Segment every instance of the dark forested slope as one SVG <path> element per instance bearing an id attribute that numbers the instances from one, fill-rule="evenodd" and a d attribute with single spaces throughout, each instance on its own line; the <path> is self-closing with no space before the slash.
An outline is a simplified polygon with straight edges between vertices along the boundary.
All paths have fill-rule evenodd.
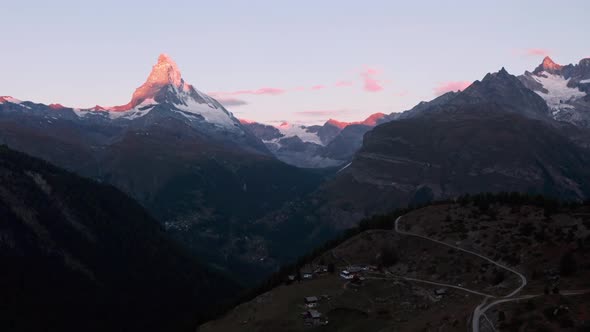
<path id="1" fill-rule="evenodd" d="M 161 226 L 136 202 L 115 188 L 84 179 L 39 160 L 1 146 L 0 151 L 0 285 L 0 331 L 140 331 L 189 330 L 216 304 L 228 299 L 237 289 L 236 284 L 221 275 L 210 271 L 168 239 Z"/>

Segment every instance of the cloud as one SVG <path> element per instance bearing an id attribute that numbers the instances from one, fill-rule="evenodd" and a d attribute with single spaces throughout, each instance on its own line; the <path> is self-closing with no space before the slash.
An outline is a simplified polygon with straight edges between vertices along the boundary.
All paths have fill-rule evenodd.
<path id="1" fill-rule="evenodd" d="M 363 89 L 368 92 L 378 92 L 383 90 L 384 88 L 382 84 L 382 81 L 375 78 L 375 76 L 379 75 L 380 73 L 381 72 L 376 69 L 371 68 L 367 68 L 360 74 L 364 82 L 364 84 Z"/>
<path id="2" fill-rule="evenodd" d="M 264 87 L 259 89 L 253 90 L 241 90 L 226 92 L 213 92 L 209 94 L 216 96 L 226 96 L 249 95 L 279 95 L 285 93 L 287 90 L 280 88 Z"/>
<path id="3" fill-rule="evenodd" d="M 227 97 L 221 96 L 216 98 L 216 100 L 224 106 L 226 107 L 230 107 L 230 106 L 234 107 L 246 105 L 249 103 L 244 100 L 232 97 Z"/>
<path id="4" fill-rule="evenodd" d="M 349 112 L 351 110 L 347 109 L 342 108 L 344 109 L 327 109 L 313 110 L 309 110 L 294 112 L 294 114 L 298 115 L 316 117 L 322 117 L 338 115 Z"/>
<path id="5" fill-rule="evenodd" d="M 525 54 L 527 55 L 538 56 L 545 56 L 550 54 L 549 50 L 542 48 L 530 48 L 525 50 Z"/>
<path id="6" fill-rule="evenodd" d="M 315 91 L 324 89 L 327 87 L 323 85 L 314 85 L 316 86 L 312 86 L 311 89 L 311 90 L 315 90 Z"/>
<path id="7" fill-rule="evenodd" d="M 514 54 L 520 56 L 529 57 L 534 56 L 532 57 L 543 56 L 547 56 L 551 54 L 551 50 L 543 48 L 528 48 L 526 49 L 517 49 L 513 51 Z"/>
<path id="8" fill-rule="evenodd" d="M 342 80 L 335 83 L 335 86 L 338 87 L 349 87 L 353 85 L 353 82 L 351 81 Z"/>
<path id="9" fill-rule="evenodd" d="M 472 84 L 472 82 L 466 81 L 447 81 L 449 82 L 445 82 L 439 83 L 439 85 L 438 86 L 434 88 L 434 91 L 437 96 L 441 95 L 447 92 L 452 91 L 463 90 Z"/>

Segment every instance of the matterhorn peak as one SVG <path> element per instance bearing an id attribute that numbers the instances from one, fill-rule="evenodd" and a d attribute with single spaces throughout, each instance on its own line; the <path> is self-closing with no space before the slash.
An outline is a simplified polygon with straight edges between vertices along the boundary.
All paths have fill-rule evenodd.
<path id="1" fill-rule="evenodd" d="M 171 57 L 166 54 L 161 54 L 158 59 L 158 63 L 154 65 L 150 74 L 146 82 L 150 84 L 163 86 L 169 84 L 179 87 L 182 83 L 181 73 L 177 65 Z"/>
<path id="2" fill-rule="evenodd" d="M 158 57 L 158 61 L 152 68 L 152 70 L 144 84 L 137 88 L 132 97 L 131 102 L 126 105 L 115 107 L 112 110 L 121 111 L 130 109 L 149 99 L 155 99 L 157 94 L 164 89 L 170 87 L 175 91 L 190 91 L 192 86 L 185 84 L 178 67 L 174 60 L 168 54 L 162 54 Z"/>

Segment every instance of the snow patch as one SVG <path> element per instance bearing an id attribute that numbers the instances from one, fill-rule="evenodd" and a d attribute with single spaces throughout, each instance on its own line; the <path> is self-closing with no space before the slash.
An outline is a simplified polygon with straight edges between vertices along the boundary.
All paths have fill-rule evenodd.
<path id="1" fill-rule="evenodd" d="M 27 109 L 31 109 L 31 107 L 23 104 L 22 105 L 23 101 L 17 99 L 9 96 L 4 96 L 0 97 L 0 104 L 8 103 L 21 106 L 22 107 Z"/>
<path id="2" fill-rule="evenodd" d="M 590 83 L 590 79 L 583 79 L 585 80 L 581 80 L 579 83 L 585 84 Z"/>
<path id="3" fill-rule="evenodd" d="M 319 145 L 323 145 L 319 136 L 315 133 L 307 131 L 307 127 L 303 125 L 297 124 L 293 124 L 284 122 L 276 127 L 283 135 L 285 136 L 274 140 L 278 141 L 283 138 L 293 137 L 296 136 L 300 138 L 303 142 L 307 142 L 314 143 Z"/>
<path id="4" fill-rule="evenodd" d="M 567 86 L 569 80 L 567 80 L 563 77 L 559 75 L 554 75 L 546 72 L 542 72 L 538 75 L 534 75 L 533 78 L 543 86 L 549 93 L 545 93 L 540 91 L 534 91 L 538 94 L 547 102 L 548 106 L 552 109 L 554 114 L 555 114 L 564 109 L 568 109 L 573 107 L 569 102 L 581 97 L 585 97 L 585 93 L 580 91 L 576 88 L 571 88 Z"/>
<path id="5" fill-rule="evenodd" d="M 0 97 L 0 104 L 2 104 L 6 102 L 14 104 L 16 104 L 20 105 L 22 102 L 22 101 L 12 97 L 8 96 L 2 96 L 4 97 Z"/>
<path id="6" fill-rule="evenodd" d="M 235 126 L 240 122 L 219 103 L 212 98 L 201 92 L 195 89 L 191 89 L 194 91 L 207 103 L 201 103 L 190 96 L 190 92 L 180 91 L 176 91 L 176 92 L 184 103 L 185 104 L 175 104 L 174 107 L 183 112 L 180 113 L 191 119 L 199 119 L 193 115 L 199 115 L 203 117 L 205 121 L 220 127 L 231 130 L 238 130 L 239 126 Z"/>

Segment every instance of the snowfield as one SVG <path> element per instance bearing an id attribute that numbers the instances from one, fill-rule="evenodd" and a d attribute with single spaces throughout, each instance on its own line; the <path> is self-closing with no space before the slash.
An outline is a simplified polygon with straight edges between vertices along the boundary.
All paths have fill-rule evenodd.
<path id="1" fill-rule="evenodd" d="M 567 80 L 561 76 L 551 74 L 546 72 L 542 72 L 538 75 L 531 76 L 545 88 L 548 90 L 548 94 L 540 91 L 534 91 L 538 94 L 545 100 L 550 108 L 556 113 L 563 109 L 566 109 L 574 107 L 568 103 L 578 98 L 584 97 L 585 93 L 575 88 L 571 88 L 567 86 L 569 80 Z"/>
<path id="2" fill-rule="evenodd" d="M 298 124 L 294 124 L 283 122 L 279 126 L 275 127 L 285 136 L 281 138 L 284 138 L 297 136 L 304 142 L 308 142 L 313 143 L 324 146 L 319 136 L 316 133 L 308 132 L 306 126 Z M 272 141 L 277 141 L 281 139 L 277 139 L 276 139 Z"/>

